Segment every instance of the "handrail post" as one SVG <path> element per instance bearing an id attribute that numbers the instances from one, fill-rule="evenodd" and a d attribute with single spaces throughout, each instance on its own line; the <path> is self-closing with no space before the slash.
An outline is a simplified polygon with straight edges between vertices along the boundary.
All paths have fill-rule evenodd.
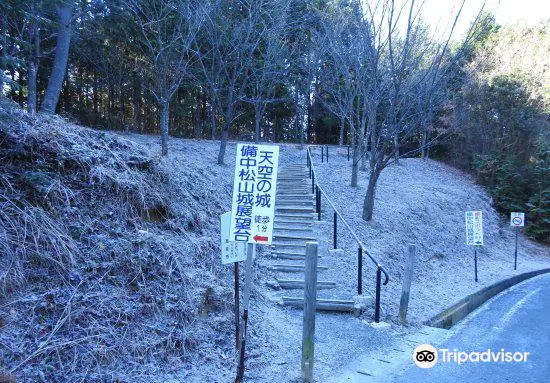
<path id="1" fill-rule="evenodd" d="M 333 215 L 333 248 L 336 249 L 337 249 L 337 215 L 336 210 Z"/>
<path id="2" fill-rule="evenodd" d="M 315 193 L 315 175 L 313 171 L 312 172 L 312 178 L 311 176 L 312 182 L 312 194 Z M 313 167 L 312 168 L 313 170 Z"/>
<path id="3" fill-rule="evenodd" d="M 347 148 L 347 161 L 351 160 L 350 159 L 350 145 L 348 145 Z"/>
<path id="4" fill-rule="evenodd" d="M 358 295 L 362 295 L 362 257 L 362 246 L 360 245 L 358 249 L 358 272 L 357 289 Z"/>
<path id="5" fill-rule="evenodd" d="M 322 164 L 324 161 L 324 146 L 321 146 L 321 151 L 322 153 L 321 152 Z"/>
<path id="6" fill-rule="evenodd" d="M 307 164 L 308 168 L 310 168 L 310 161 L 309 152 L 309 148 L 306 152 Z"/>
<path id="7" fill-rule="evenodd" d="M 379 265 L 377 269 L 376 282 L 376 287 L 375 308 L 375 322 L 379 324 L 380 318 L 380 298 L 381 278 L 381 269 Z"/>
<path id="8" fill-rule="evenodd" d="M 319 211 L 319 190 L 318 185 L 315 190 L 315 212 L 318 213 Z"/>
<path id="9" fill-rule="evenodd" d="M 318 186 L 317 187 L 317 207 L 318 219 L 320 222 L 321 218 L 321 196 L 322 198 L 321 192 Z"/>
<path id="10" fill-rule="evenodd" d="M 326 160 L 328 164 L 329 161 L 329 148 L 327 144 L 326 146 Z"/>

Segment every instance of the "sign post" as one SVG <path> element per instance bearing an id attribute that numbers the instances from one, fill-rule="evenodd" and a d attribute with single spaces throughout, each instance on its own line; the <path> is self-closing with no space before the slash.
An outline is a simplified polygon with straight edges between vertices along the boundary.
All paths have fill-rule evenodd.
<path id="1" fill-rule="evenodd" d="M 518 240 L 519 228 L 524 226 L 525 220 L 525 214 L 522 212 L 513 212 L 511 213 L 510 224 L 511 226 L 515 227 L 515 241 L 514 264 L 514 270 L 517 270 L 517 262 L 518 244 Z"/>
<path id="2" fill-rule="evenodd" d="M 275 207 L 276 186 L 278 166 L 279 146 L 247 144 L 238 144 L 237 149 L 231 212 L 229 241 L 242 244 L 247 246 L 245 270 L 245 283 L 243 293 L 243 309 L 242 322 L 240 330 L 239 347 L 239 361 L 235 383 L 241 383 L 244 376 L 245 348 L 249 313 L 249 303 L 252 280 L 253 266 L 257 244 L 268 245 L 272 244 Z"/>
<path id="3" fill-rule="evenodd" d="M 474 246 L 474 261 L 475 281 L 478 282 L 477 252 L 477 246 L 483 246 L 483 238 L 482 215 L 482 211 L 468 211 L 465 213 L 466 229 L 466 244 Z"/>
<path id="4" fill-rule="evenodd" d="M 240 328 L 239 291 L 239 266 L 238 262 L 244 261 L 246 258 L 246 245 L 243 243 L 231 241 L 229 236 L 230 234 L 231 212 L 226 212 L 220 216 L 221 238 L 221 252 L 222 264 L 226 265 L 233 263 L 234 267 L 234 299 L 235 307 L 234 311 L 235 317 L 235 330 L 236 348 L 239 349 L 240 345 Z"/>

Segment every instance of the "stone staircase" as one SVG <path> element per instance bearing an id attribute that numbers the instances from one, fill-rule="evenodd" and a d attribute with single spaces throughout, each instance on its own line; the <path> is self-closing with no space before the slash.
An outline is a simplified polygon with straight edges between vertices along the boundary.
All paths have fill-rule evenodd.
<path id="1" fill-rule="evenodd" d="M 279 302 L 286 306 L 303 308 L 303 296 L 305 265 L 305 256 L 306 242 L 316 240 L 313 230 L 315 211 L 315 200 L 311 188 L 307 167 L 300 164 L 291 164 L 280 169 L 277 181 L 277 195 L 275 208 L 274 235 L 272 245 L 273 259 L 267 267 L 278 276 L 268 284 L 273 288 L 281 291 L 283 296 L 279 296 Z M 317 297 L 317 310 L 352 312 L 358 314 L 363 307 L 352 300 L 327 299 Z M 337 288 L 337 283 L 323 279 L 323 272 L 328 270 L 328 266 L 322 264 L 323 258 L 320 254 L 317 286 L 318 290 L 323 291 Z M 322 253 L 321 247 L 318 254 Z"/>

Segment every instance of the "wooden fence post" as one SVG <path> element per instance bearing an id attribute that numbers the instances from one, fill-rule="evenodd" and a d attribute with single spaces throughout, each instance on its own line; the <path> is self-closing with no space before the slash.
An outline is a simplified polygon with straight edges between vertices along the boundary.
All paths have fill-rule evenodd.
<path id="1" fill-rule="evenodd" d="M 399 319 L 402 323 L 406 323 L 406 319 L 409 301 L 410 291 L 412 279 L 414 263 L 416 248 L 414 244 L 410 244 L 408 247 L 408 254 L 406 263 L 405 268 L 400 305 L 399 310 Z"/>
<path id="2" fill-rule="evenodd" d="M 304 294 L 304 308 L 302 344 L 302 357 L 301 361 L 302 383 L 313 383 L 314 346 L 315 321 L 317 288 L 317 263 L 318 257 L 317 255 L 318 247 L 316 242 L 306 242 L 306 249 L 305 287 Z"/>

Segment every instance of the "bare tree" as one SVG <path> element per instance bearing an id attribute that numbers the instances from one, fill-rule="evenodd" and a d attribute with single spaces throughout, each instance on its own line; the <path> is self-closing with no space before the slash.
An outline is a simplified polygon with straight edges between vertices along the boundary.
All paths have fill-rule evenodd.
<path id="1" fill-rule="evenodd" d="M 255 55 L 259 54 L 262 42 L 267 40 L 273 28 L 279 24 L 275 18 L 276 12 L 272 15 L 271 11 L 278 8 L 280 2 L 273 0 L 239 0 L 233 1 L 221 0 L 221 3 L 211 24 L 206 29 L 196 49 L 201 51 L 202 58 L 199 62 L 201 77 L 201 82 L 206 87 L 213 110 L 211 113 L 219 112 L 223 119 L 222 123 L 220 148 L 217 160 L 218 164 L 223 164 L 231 124 L 240 116 L 241 112 L 238 108 L 238 104 L 244 100 L 247 89 L 251 81 Z"/>
<path id="2" fill-rule="evenodd" d="M 387 22 L 386 34 L 387 38 L 387 51 L 386 60 L 382 64 L 380 73 L 384 75 L 380 80 L 382 94 L 385 101 L 382 117 L 377 116 L 370 132 L 369 180 L 365 197 L 362 218 L 367 221 L 372 219 L 377 182 L 383 169 L 401 156 L 411 155 L 411 151 L 400 153 L 401 143 L 415 137 L 417 132 L 415 127 L 418 122 L 417 110 L 415 104 L 419 97 L 430 97 L 435 88 L 430 86 L 427 94 L 416 94 L 420 84 L 431 81 L 425 68 L 437 67 L 448 54 L 448 44 L 464 4 L 463 0 L 456 15 L 448 36 L 444 43 L 438 43 L 425 35 L 420 16 L 421 7 L 416 7 L 415 1 L 411 0 L 401 8 L 396 7 L 394 0 L 390 0 L 385 7 L 388 11 L 384 16 Z M 400 17 L 405 14 L 405 32 L 400 36 Z M 417 147 L 412 152 L 421 151 L 421 147 Z M 376 50 L 381 50 L 379 45 Z"/>
<path id="3" fill-rule="evenodd" d="M 270 32 L 266 36 L 258 52 L 254 57 L 252 68 L 252 72 L 247 93 L 243 99 L 245 101 L 252 104 L 254 108 L 254 139 L 257 144 L 260 140 L 261 136 L 261 121 L 268 104 L 287 100 L 283 98 L 275 98 L 276 86 L 280 85 L 287 70 L 287 48 L 284 43 L 286 20 L 286 9 L 287 1 L 281 1 L 276 9 L 272 9 L 271 16 L 273 19 L 273 24 L 270 28 Z"/>
<path id="4" fill-rule="evenodd" d="M 168 151 L 169 123 L 169 106 L 174 94 L 181 85 L 183 80 L 189 76 L 191 63 L 196 59 L 196 52 L 192 51 L 198 31 L 204 24 L 207 12 L 207 5 L 197 0 L 122 0 L 125 5 L 131 13 L 136 26 L 139 31 L 141 38 L 139 45 L 147 61 L 146 69 L 148 79 L 151 85 L 151 91 L 160 108 L 160 120 L 162 155 L 167 155 Z"/>
<path id="5" fill-rule="evenodd" d="M 54 60 L 51 74 L 41 107 L 41 110 L 46 113 L 55 113 L 56 108 L 58 103 L 67 66 L 68 59 L 71 40 L 72 20 L 74 2 L 71 0 L 64 0 L 57 6 L 58 22 L 58 34 Z"/>

